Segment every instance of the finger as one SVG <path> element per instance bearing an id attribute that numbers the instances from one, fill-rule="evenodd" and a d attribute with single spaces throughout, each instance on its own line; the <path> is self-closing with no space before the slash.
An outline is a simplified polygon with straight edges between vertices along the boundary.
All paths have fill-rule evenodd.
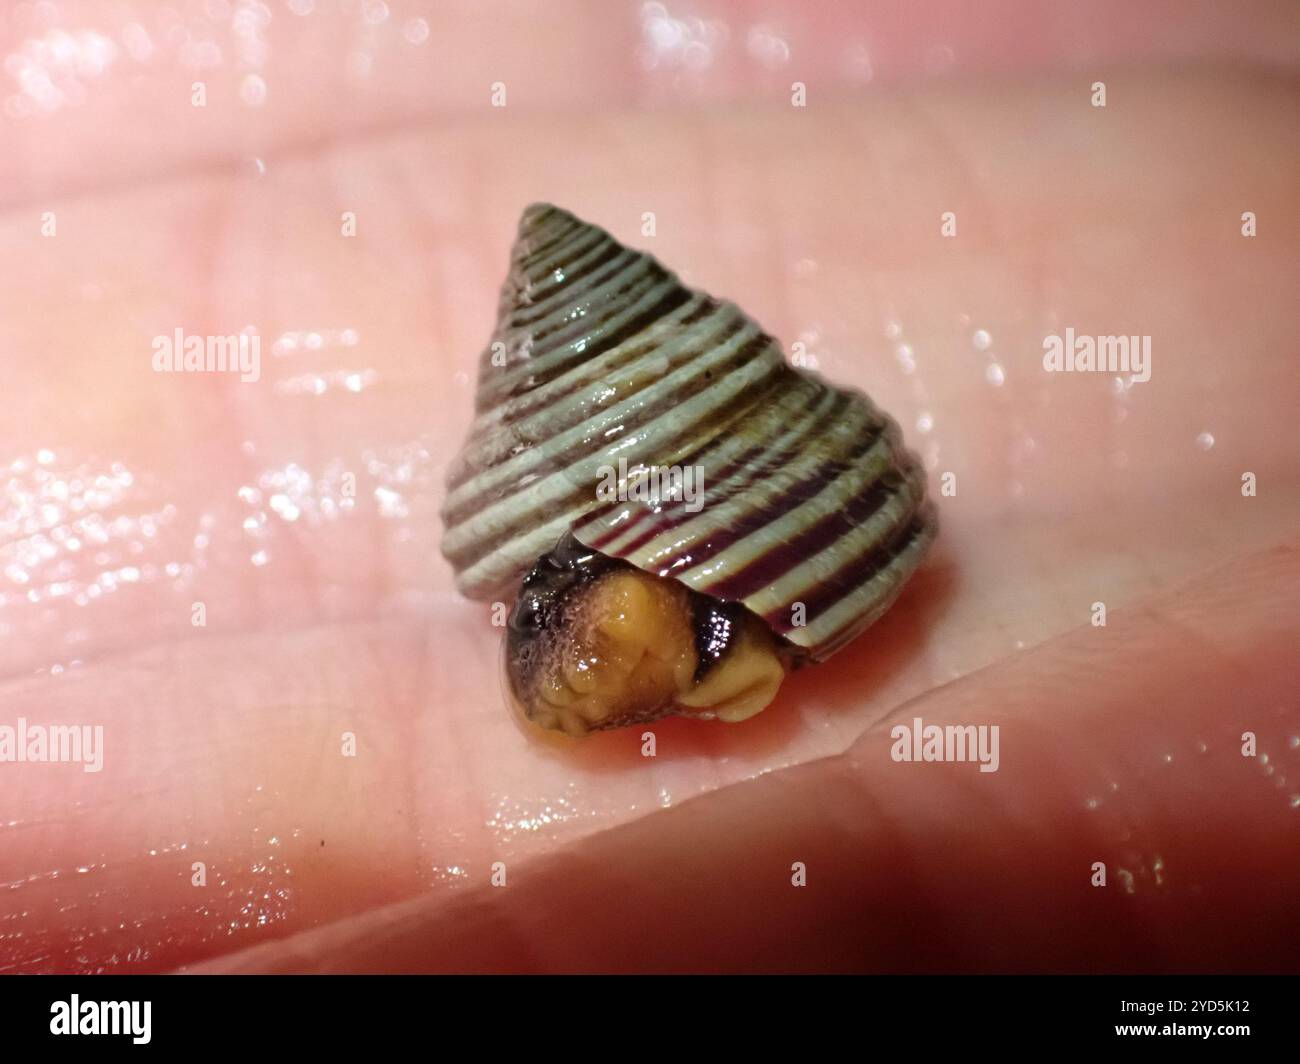
<path id="1" fill-rule="evenodd" d="M 1300 764 L 1300 663 L 1300 550 L 1293 544 L 1229 563 L 1163 600 L 1114 614 L 1106 627 L 1080 630 L 910 703 L 863 736 L 847 754 L 766 775 L 594 837 L 557 854 L 508 870 L 506 884 L 443 900 L 422 899 L 219 961 L 209 971 L 1015 970 L 1292 970 L 1296 964 Z M 972 764 L 918 764 L 893 761 L 891 727 L 916 717 L 930 724 L 998 725 L 1002 739 L 997 772 L 982 773 Z M 1243 757 L 1243 733 L 1256 736 L 1258 757 Z M 791 885 L 794 864 L 806 867 L 807 886 Z"/>
<path id="2" fill-rule="evenodd" d="M 1068 87 L 927 101 L 921 121 L 911 100 L 767 121 L 641 119 L 633 129 L 635 158 L 646 163 L 641 194 L 590 188 L 579 175 L 606 168 L 622 149 L 616 126 L 562 119 L 399 138 L 283 165 L 256 182 L 196 180 L 61 205 L 52 239 L 15 214 L 0 221 L 11 283 L 0 290 L 0 348 L 14 355 L 0 440 L 5 482 L 1 676 L 96 657 L 126 646 L 193 635 L 191 604 L 208 603 L 210 629 L 350 619 L 451 593 L 450 573 L 437 559 L 440 480 L 472 411 L 472 364 L 483 341 L 518 205 L 544 190 L 678 265 L 690 282 L 739 299 L 773 334 L 804 345 L 831 379 L 864 389 L 899 419 L 942 495 L 946 536 L 975 601 L 1009 619 L 1000 650 L 1039 639 L 1043 582 L 1028 579 L 1054 530 L 1078 538 L 1069 548 L 1123 581 L 1181 574 L 1233 543 L 1264 545 L 1297 516 L 1296 465 L 1292 412 L 1300 399 L 1287 319 L 1274 313 L 1298 280 L 1287 181 L 1300 167 L 1285 125 L 1292 94 L 1263 83 L 1227 89 L 1209 80 L 1115 81 L 1133 102 L 1099 128 Z M 1046 374 L 1041 363 L 1043 334 L 1067 326 L 1105 336 L 1124 321 L 1153 334 L 1152 381 L 1119 391 L 1111 374 Z M 231 335 L 250 325 L 261 335 L 260 379 L 153 372 L 151 342 L 174 333 Z M 1040 241 L 1045 229 L 1098 233 L 1093 199 L 1125 217 L 1126 254 L 1111 256 L 1112 236 L 1078 238 L 1057 255 L 1044 293 Z M 957 613 L 936 642 L 961 658 L 937 674 L 945 680 L 971 660 L 958 644 L 986 629 Z M 1242 185 L 1237 110 L 1257 116 L 1250 165 L 1276 182 Z M 1241 238 L 1229 207 L 1245 196 L 1270 224 L 1256 241 Z M 1002 516 L 1024 530 L 1024 564 L 981 529 Z M 940 237 L 936 213 L 950 203 L 971 223 L 955 244 Z M 1056 116 L 1033 155 L 1015 132 L 1040 112 Z M 1153 538 L 1194 506 L 1201 535 Z M 889 206 L 844 212 L 828 186 Z M 1061 631 L 1081 616 L 1068 587 L 1058 594 Z M 638 236 L 642 194 L 658 216 L 654 238 Z M 356 238 L 339 235 L 343 208 L 362 219 Z M 1176 127 L 1156 148 L 1145 134 L 1152 123 Z M 1242 473 L 1259 477 L 1258 498 L 1242 499 Z M 1196 218 L 1190 247 L 1166 236 Z M 503 162 L 515 150 L 534 160 L 526 172 Z M 1092 510 L 1122 511 L 1107 524 L 1090 520 Z M 976 207 L 975 172 L 992 189 Z M 1148 193 L 1178 209 L 1147 210 Z M 1248 352 L 1224 371 L 1223 351 Z M 57 498 L 82 483 L 86 499 Z"/>
<path id="3" fill-rule="evenodd" d="M 768 768 L 840 751 L 870 722 L 898 702 L 1077 624 L 1098 597 L 1114 605 L 1295 526 L 1294 449 L 1285 447 L 1295 392 L 1285 319 L 1263 312 L 1241 322 L 1230 309 L 1278 300 L 1291 282 L 1283 177 L 1295 169 L 1285 136 L 1260 139 L 1258 166 L 1278 179 L 1255 191 L 1274 227 L 1251 251 L 1235 232 L 1162 253 L 1159 284 L 1141 283 L 1132 255 L 1099 270 L 1091 253 L 1061 275 L 1066 320 L 1097 310 L 1130 289 L 1132 320 L 1152 323 L 1171 359 L 1111 432 L 1108 380 L 1042 379 L 1031 325 L 1036 233 L 1047 224 L 1090 230 L 1089 206 L 1072 198 L 958 254 L 936 237 L 913 239 L 934 205 L 964 184 L 897 180 L 948 165 L 908 101 L 874 107 L 868 125 L 895 138 L 871 152 L 841 147 L 849 111 L 758 124 L 654 118 L 637 128 L 637 149 L 658 162 L 644 185 L 662 217 L 654 248 L 713 289 L 738 295 L 780 336 L 835 322 L 819 353 L 833 377 L 866 388 L 911 426 L 928 411 L 927 458 L 960 474 L 935 567 L 860 648 L 792 682 L 781 704 L 738 733 L 666 722 L 655 762 L 640 758 L 638 733 L 616 735 L 565 756 L 538 753 L 503 713 L 495 671 L 498 633 L 475 606 L 455 599 L 437 555 L 437 482 L 471 408 L 465 368 L 481 343 L 515 211 L 540 173 L 559 198 L 585 196 L 592 214 L 635 243 L 638 204 L 622 194 L 582 191 L 620 142 L 573 121 L 516 122 L 507 136 L 401 137 L 272 169 L 258 184 L 198 181 L 80 201 L 48 241 L 10 220 L 15 283 L 0 294 L 0 346 L 16 354 L 0 442 L 9 461 L 5 517 L 1 721 L 103 723 L 110 748 L 103 773 L 77 780 L 31 765 L 7 772 L 5 844 L 0 851 L 6 965 L 51 970 L 174 965 L 424 891 L 439 890 Z M 1133 248 L 1161 247 L 1170 216 L 1141 209 L 1149 188 L 1168 190 L 1211 230 L 1235 191 L 1231 150 L 1204 161 L 1203 144 L 1232 147 L 1237 107 L 1277 125 L 1288 96 L 1256 84 L 1222 106 L 1222 86 L 1177 79 L 1129 84 L 1134 106 L 1108 120 L 1099 149 L 1067 88 L 928 104 L 930 118 L 974 142 L 961 153 L 992 177 L 986 209 L 1011 218 L 1028 195 L 1016 133 L 1040 106 L 1056 115 L 1045 188 L 1089 188 L 1135 222 Z M 249 321 L 265 333 L 264 377 L 257 385 L 151 372 L 149 337 L 178 326 L 226 333 Z M 360 243 L 338 238 L 335 181 L 363 199 Z M 1177 108 L 1216 113 L 1154 147 L 1142 132 Z M 1007 379 L 995 389 L 968 335 L 978 322 L 992 333 Z M 717 147 L 729 197 L 714 197 L 696 156 L 702 142 Z M 522 137 L 539 170 L 477 167 Z M 904 375 L 882 328 L 893 317 L 916 352 L 916 372 Z M 846 220 L 827 184 L 881 205 Z M 821 264 L 817 283 L 799 282 L 789 265 L 806 257 Z M 752 216 L 782 235 L 757 257 Z M 906 248 L 906 263 L 885 254 L 863 267 L 860 247 Z M 1261 497 L 1240 496 L 1240 470 L 1260 473 Z M 361 759 L 341 758 L 343 732 L 359 736 Z M 1219 436 L 1209 453 L 1189 445 L 1202 426 Z M 343 474 L 356 475 L 355 507 L 343 509 Z M 298 280 L 304 245 L 312 247 L 313 283 Z M 1126 475 L 1111 472 L 1111 447 L 1131 456 Z M 1250 352 L 1223 378 L 1222 350 Z M 770 170 L 774 134 L 793 151 Z M 203 886 L 192 882 L 195 859 L 215 873 Z M 372 369 L 359 393 L 340 382 Z M 428 173 L 438 193 L 411 198 Z"/>
<path id="4" fill-rule="evenodd" d="M 211 167 L 251 172 L 257 159 L 339 138 L 455 114 L 496 122 L 502 105 L 515 113 L 612 111 L 635 105 L 762 100 L 786 109 L 796 79 L 819 99 L 929 76 L 1084 67 L 1091 76 L 1103 65 L 1129 60 L 1232 59 L 1295 67 L 1293 41 L 1300 21 L 1293 4 L 1256 2 L 1247 12 L 1200 4 L 1194 16 L 1107 0 L 1093 5 L 1083 26 L 1069 3 L 1038 4 L 1001 0 L 973 14 L 966 5 L 945 0 L 893 9 L 888 4 L 770 5 L 723 3 L 685 11 L 672 4 L 563 1 L 547 3 L 329 4 L 308 0 L 279 5 L 210 4 L 183 17 L 159 0 L 107 5 L 91 0 L 67 0 L 59 5 L 11 5 L 0 27 L 6 77 L 0 121 L 6 149 L 0 156 L 0 204 L 38 204 L 49 197 Z"/>

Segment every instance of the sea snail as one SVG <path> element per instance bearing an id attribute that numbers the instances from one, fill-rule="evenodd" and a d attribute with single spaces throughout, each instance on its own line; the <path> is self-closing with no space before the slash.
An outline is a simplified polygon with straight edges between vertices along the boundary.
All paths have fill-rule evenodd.
<path id="1" fill-rule="evenodd" d="M 736 306 L 687 288 L 651 256 L 626 248 L 604 231 L 554 206 L 535 203 L 523 212 L 492 340 L 480 358 L 475 419 L 448 475 L 442 548 L 463 594 L 475 599 L 516 599 L 506 636 L 506 670 L 515 705 L 532 723 L 574 735 L 681 714 L 739 722 L 770 704 L 788 669 L 835 654 L 888 609 L 936 536 L 936 521 L 919 462 L 902 447 L 897 425 L 859 392 L 842 390 L 786 362 L 781 346 Z"/>

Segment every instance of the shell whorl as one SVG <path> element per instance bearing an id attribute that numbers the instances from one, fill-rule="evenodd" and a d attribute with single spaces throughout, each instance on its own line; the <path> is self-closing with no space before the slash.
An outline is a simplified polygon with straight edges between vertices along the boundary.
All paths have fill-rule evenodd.
<path id="1" fill-rule="evenodd" d="M 603 230 L 551 205 L 531 205 L 522 216 L 492 340 L 480 359 L 475 419 L 448 476 L 442 548 L 469 598 L 508 595 L 535 560 L 569 531 L 586 546 L 725 601 L 739 601 L 813 660 L 825 659 L 888 609 L 935 536 L 934 508 L 925 500 L 924 472 L 902 445 L 896 424 L 860 393 L 834 387 L 816 375 L 787 365 L 781 346 L 733 304 L 690 290 L 648 254 L 627 249 Z M 703 485 L 703 499 L 620 500 L 597 493 L 622 458 L 634 481 L 638 473 L 671 467 L 695 470 Z"/>

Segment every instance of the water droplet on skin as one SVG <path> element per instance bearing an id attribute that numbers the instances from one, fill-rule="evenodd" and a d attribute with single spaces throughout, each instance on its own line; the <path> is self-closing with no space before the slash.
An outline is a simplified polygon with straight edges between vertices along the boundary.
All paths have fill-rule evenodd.
<path id="1" fill-rule="evenodd" d="M 787 42 L 768 26 L 759 25 L 751 28 L 747 35 L 746 49 L 750 56 L 769 69 L 776 69 L 786 64 L 790 58 L 790 50 Z"/>
<path id="2" fill-rule="evenodd" d="M 1199 449 L 1207 452 L 1213 448 L 1215 444 L 1215 437 L 1209 431 L 1203 431 L 1196 437 L 1196 443 Z"/>
<path id="3" fill-rule="evenodd" d="M 413 45 L 420 45 L 426 42 L 430 34 L 428 22 L 422 18 L 411 18 L 403 25 L 402 35 L 405 41 Z"/>
<path id="4" fill-rule="evenodd" d="M 917 431 L 923 434 L 929 433 L 933 428 L 934 423 L 932 415 L 928 412 L 922 412 L 918 417 L 916 423 Z"/>
<path id="5" fill-rule="evenodd" d="M 989 332 L 983 329 L 977 329 L 972 336 L 972 342 L 974 347 L 977 351 L 984 352 L 990 349 L 992 342 L 991 337 Z"/>
<path id="6" fill-rule="evenodd" d="M 992 362 L 986 367 L 985 374 L 986 379 L 989 384 L 995 387 L 1001 387 L 1005 382 L 1005 372 L 1001 364 L 997 362 Z"/>
<path id="7" fill-rule="evenodd" d="M 374 490 L 374 496 L 378 504 L 380 515 L 385 518 L 406 517 L 409 511 L 401 494 L 389 488 L 377 486 Z"/>
<path id="8" fill-rule="evenodd" d="M 267 87 L 263 78 L 255 74 L 248 74 L 242 79 L 239 90 L 240 98 L 245 105 L 251 107 L 260 107 L 265 103 L 267 95 Z M 259 164 L 262 160 L 257 160 Z"/>
<path id="9" fill-rule="evenodd" d="M 154 50 L 153 42 L 147 31 L 140 23 L 132 22 L 123 28 L 121 35 L 123 44 L 133 60 L 139 63 L 144 63 L 149 59 Z"/>

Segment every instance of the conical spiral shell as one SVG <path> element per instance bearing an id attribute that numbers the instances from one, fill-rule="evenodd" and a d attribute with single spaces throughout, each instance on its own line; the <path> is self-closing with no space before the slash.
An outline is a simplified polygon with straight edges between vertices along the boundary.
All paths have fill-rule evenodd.
<path id="1" fill-rule="evenodd" d="M 935 536 L 935 522 L 919 463 L 902 447 L 897 426 L 860 393 L 841 389 L 787 363 L 780 345 L 734 305 L 685 287 L 651 256 L 625 248 L 605 231 L 551 205 L 526 208 L 501 296 L 497 329 L 480 362 L 475 420 L 448 477 L 443 548 L 463 593 L 475 599 L 509 595 L 532 564 L 569 530 L 586 546 L 722 600 L 741 602 L 810 660 L 822 660 L 851 640 L 890 606 Z M 626 499 L 600 491 L 623 459 L 631 479 L 671 467 L 693 471 L 703 488 L 702 498 Z"/>

